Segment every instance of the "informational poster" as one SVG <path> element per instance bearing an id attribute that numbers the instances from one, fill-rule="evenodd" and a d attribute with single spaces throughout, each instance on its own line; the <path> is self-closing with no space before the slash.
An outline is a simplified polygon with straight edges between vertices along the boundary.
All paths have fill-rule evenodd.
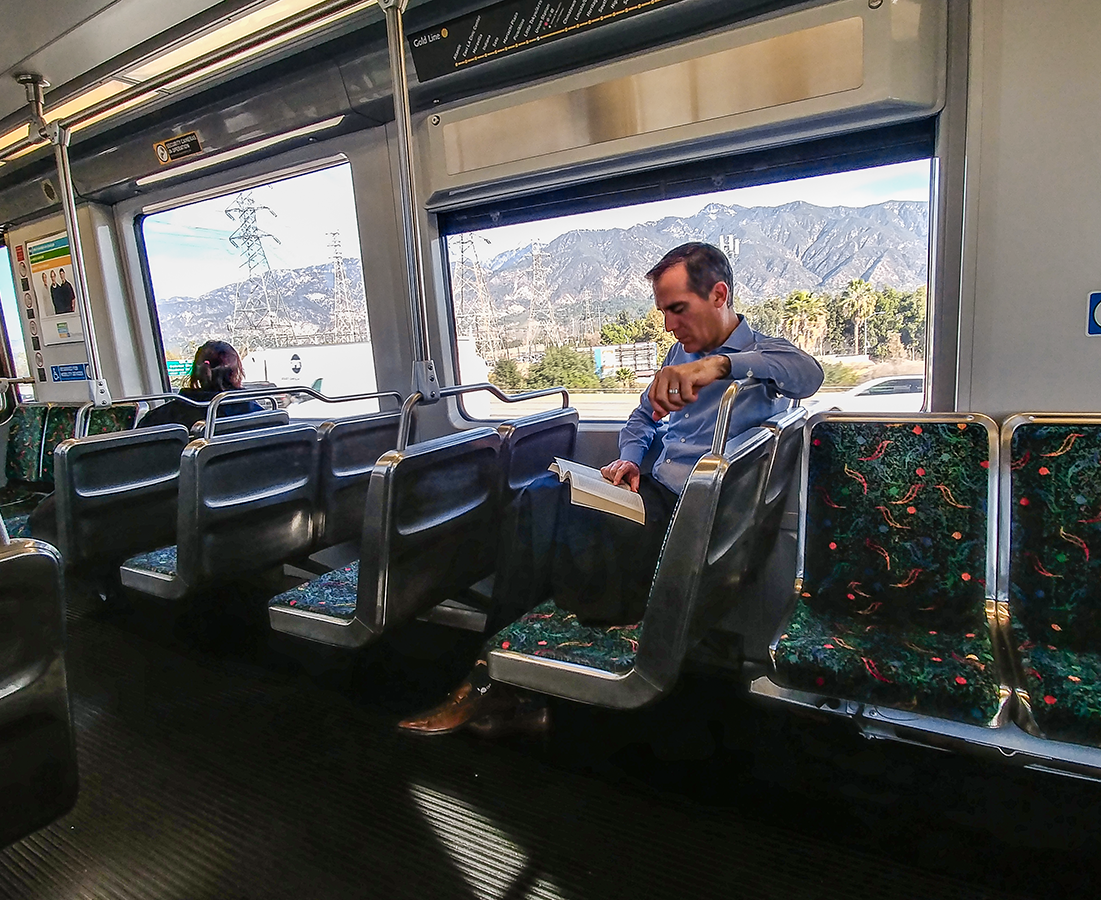
<path id="1" fill-rule="evenodd" d="M 422 82 L 569 35 L 583 32 L 657 8 L 669 5 L 679 0 L 506 0 L 410 37 L 411 51 L 418 79 Z"/>
<path id="2" fill-rule="evenodd" d="M 34 302 L 27 304 L 32 313 L 36 307 L 37 331 L 42 343 L 48 345 L 81 342 L 83 338 L 82 322 L 77 303 L 76 289 L 72 276 L 72 264 L 67 233 L 62 233 L 26 243 L 26 254 L 29 267 L 30 289 Z"/>

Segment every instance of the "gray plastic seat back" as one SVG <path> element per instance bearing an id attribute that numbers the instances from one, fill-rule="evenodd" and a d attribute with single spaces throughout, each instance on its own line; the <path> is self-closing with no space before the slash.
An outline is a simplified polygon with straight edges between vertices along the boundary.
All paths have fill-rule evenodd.
<path id="1" fill-rule="evenodd" d="M 289 424 L 289 415 L 286 410 L 276 409 L 249 413 L 235 416 L 221 415 L 215 420 L 213 437 L 220 437 L 264 428 L 277 427 Z M 205 422 L 195 422 L 191 429 L 192 438 L 205 437 Z"/>
<path id="2" fill-rule="evenodd" d="M 501 464 L 505 481 L 504 488 L 510 495 L 545 473 L 555 457 L 572 459 L 574 455 L 579 417 L 577 411 L 571 407 L 537 413 L 499 426 L 497 431 L 502 435 Z"/>
<path id="3" fill-rule="evenodd" d="M 181 455 L 188 442 L 188 431 L 183 425 L 169 425 L 64 441 L 55 451 L 56 503 L 59 548 L 69 568 L 91 565 L 116 566 L 130 555 L 176 542 L 178 480 Z"/>
<path id="4" fill-rule="evenodd" d="M 372 473 L 366 503 L 357 598 L 356 619 L 376 633 L 418 615 L 486 576 L 494 569 L 500 508 L 500 436 L 494 429 L 478 428 L 413 445 L 403 451 L 392 450 L 379 459 Z"/>
<path id="5" fill-rule="evenodd" d="M 753 428 L 730 442 L 721 458 L 711 454 L 702 458 L 693 470 L 678 503 L 662 551 L 643 622 L 643 633 L 636 660 L 636 670 L 646 681 L 663 691 L 674 683 L 686 652 L 731 609 L 738 599 L 738 591 L 754 557 L 759 502 L 773 452 L 774 434 L 765 428 Z"/>
<path id="6" fill-rule="evenodd" d="M 316 427 L 302 424 L 191 442 L 181 457 L 178 527 L 178 574 L 190 586 L 223 578 L 231 578 L 263 570 L 310 551 L 317 494 L 318 447 Z"/>
<path id="7" fill-rule="evenodd" d="M 319 509 L 317 542 L 319 547 L 330 546 L 357 539 L 362 533 L 365 505 L 371 473 L 379 457 L 396 446 L 401 413 L 391 412 L 325 423 L 319 429 L 320 461 Z"/>
<path id="8" fill-rule="evenodd" d="M 65 814 L 75 801 L 78 784 L 76 753 L 72 735 L 64 657 L 64 606 L 59 553 L 47 544 L 29 540 L 0 545 L 0 761 L 0 848 Z"/>

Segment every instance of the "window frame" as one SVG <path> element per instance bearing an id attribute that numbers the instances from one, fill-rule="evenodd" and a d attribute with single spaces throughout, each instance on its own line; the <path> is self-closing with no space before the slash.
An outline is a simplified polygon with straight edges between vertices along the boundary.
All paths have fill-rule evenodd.
<path id="1" fill-rule="evenodd" d="M 607 176 L 544 191 L 504 196 L 486 202 L 435 212 L 447 331 L 453 359 L 452 378 L 460 385 L 457 319 L 448 248 L 449 237 L 462 233 L 686 197 L 927 159 L 936 161 L 939 116 L 933 115 L 904 123 L 864 129 L 772 147 L 688 161 L 622 175 Z M 932 348 L 928 325 L 934 318 L 933 266 L 927 268 L 926 301 L 925 382 L 930 382 Z M 932 170 L 930 178 L 928 254 L 932 260 L 936 238 L 937 180 Z M 460 418 L 469 424 L 492 423 L 497 420 L 470 417 L 461 401 L 456 405 Z M 584 423 L 596 426 L 623 425 L 618 419 L 586 419 Z"/>
<path id="2" fill-rule="evenodd" d="M 193 204 L 254 189 L 344 165 L 348 166 L 354 184 L 354 168 L 351 160 L 344 152 L 338 152 L 269 170 L 249 171 L 246 175 L 238 169 L 225 174 L 237 176 L 231 180 L 216 179 L 214 184 L 207 184 L 208 179 L 201 178 L 197 187 L 194 181 L 183 182 L 162 199 L 152 199 L 141 206 L 133 216 L 132 222 L 139 272 L 151 328 L 156 362 L 162 391 L 169 392 L 173 390 L 168 372 L 166 355 L 144 232 L 144 222 L 152 216 Z M 356 216 L 357 233 L 355 246 L 358 254 L 362 245 L 358 210 Z M 354 205 L 354 188 L 350 196 Z M 179 190 L 190 185 L 192 190 Z"/>

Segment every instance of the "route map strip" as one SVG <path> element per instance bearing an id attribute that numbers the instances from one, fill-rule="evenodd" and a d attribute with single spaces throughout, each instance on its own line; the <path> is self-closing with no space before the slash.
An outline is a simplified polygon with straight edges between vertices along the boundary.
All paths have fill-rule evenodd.
<path id="1" fill-rule="evenodd" d="M 599 27 L 605 23 L 679 1 L 675 0 L 508 0 L 476 13 L 469 14 L 444 25 L 411 35 L 410 45 L 417 76 L 421 82 L 573 33 Z"/>

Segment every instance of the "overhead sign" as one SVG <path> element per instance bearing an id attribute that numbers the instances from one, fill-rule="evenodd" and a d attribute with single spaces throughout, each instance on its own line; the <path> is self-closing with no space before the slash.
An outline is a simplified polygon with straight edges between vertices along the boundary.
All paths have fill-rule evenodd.
<path id="1" fill-rule="evenodd" d="M 159 163 L 163 165 L 203 153 L 198 134 L 194 131 L 174 137 L 154 143 L 153 147 Z"/>
<path id="2" fill-rule="evenodd" d="M 1101 336 L 1101 292 L 1095 292 L 1088 295 L 1088 307 L 1087 334 L 1091 336 Z"/>
<path id="3" fill-rule="evenodd" d="M 576 34 L 662 6 L 669 5 L 679 0 L 506 0 L 481 11 L 463 16 L 445 24 L 410 36 L 409 42 L 418 79 L 422 82 L 568 35 Z"/>

